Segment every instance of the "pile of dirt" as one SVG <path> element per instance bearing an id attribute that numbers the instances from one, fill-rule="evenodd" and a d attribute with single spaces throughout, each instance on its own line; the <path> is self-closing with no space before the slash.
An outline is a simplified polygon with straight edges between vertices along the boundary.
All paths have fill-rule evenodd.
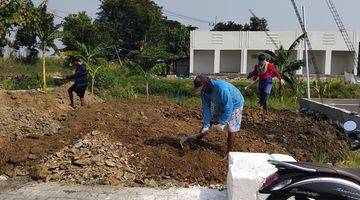
<path id="1" fill-rule="evenodd" d="M 179 138 L 184 135 L 194 134 L 200 130 L 202 122 L 202 114 L 199 106 L 182 105 L 156 100 L 151 101 L 141 100 L 118 100 L 105 103 L 94 103 L 88 107 L 72 110 L 58 100 L 56 92 L 52 94 L 42 94 L 23 104 L 31 104 L 41 117 L 49 113 L 50 118 L 59 122 L 60 129 L 55 134 L 41 134 L 37 137 L 24 137 L 15 139 L 6 137 L 6 145 L 0 146 L 0 174 L 4 173 L 8 176 L 30 175 L 35 179 L 68 183 L 91 184 L 105 184 L 131 186 L 138 185 L 155 186 L 163 186 L 197 184 L 207 186 L 226 183 L 227 163 L 223 158 L 225 157 L 227 133 L 212 132 L 201 141 L 197 143 L 190 143 L 188 151 L 184 152 L 179 146 Z M 341 157 L 341 149 L 347 139 L 344 135 L 325 121 L 315 120 L 292 111 L 278 110 L 272 110 L 265 117 L 258 109 L 244 108 L 242 130 L 238 136 L 235 151 L 250 152 L 283 153 L 291 155 L 300 161 L 313 161 L 319 156 L 326 156 L 334 162 Z M 48 99 L 48 108 L 43 108 L 44 102 L 40 99 Z M 59 115 L 65 115 L 63 121 L 59 120 Z M 4 96 L 9 101 L 16 101 L 10 97 Z M 13 135 L 11 131 L 7 129 L 6 134 Z M 17 128 L 19 122 L 13 122 Z M 61 93 L 66 95 L 66 90 Z"/>
<path id="2" fill-rule="evenodd" d="M 51 91 L 45 94 L 35 90 L 8 91 L 0 90 L 0 97 L 1 101 L 0 110 L 0 138 L 10 138 L 21 139 L 25 137 L 39 137 L 45 135 L 49 135 L 56 134 L 61 127 L 61 122 L 65 121 L 67 117 L 67 113 L 73 109 L 68 105 L 69 103 L 67 89 L 71 84 L 67 84 L 57 90 Z M 93 95 L 87 94 L 86 100 L 91 104 L 102 101 L 99 98 Z"/>

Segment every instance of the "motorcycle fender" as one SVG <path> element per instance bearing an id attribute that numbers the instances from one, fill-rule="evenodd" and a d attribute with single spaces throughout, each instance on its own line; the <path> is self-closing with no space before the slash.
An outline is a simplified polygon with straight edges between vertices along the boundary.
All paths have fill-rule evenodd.
<path id="1" fill-rule="evenodd" d="M 345 199 L 360 200 L 360 185 L 354 182 L 347 180 L 339 178 L 329 177 L 321 177 L 315 178 L 304 179 L 293 183 L 282 190 L 286 191 L 294 195 L 300 195 L 314 198 L 318 197 L 322 198 L 339 199 Z"/>

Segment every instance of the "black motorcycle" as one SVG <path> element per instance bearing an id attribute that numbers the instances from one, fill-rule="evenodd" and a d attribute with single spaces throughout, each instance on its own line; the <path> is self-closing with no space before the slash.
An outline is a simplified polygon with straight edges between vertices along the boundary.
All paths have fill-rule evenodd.
<path id="1" fill-rule="evenodd" d="M 259 192 L 265 194 L 271 194 L 266 200 L 284 200 L 288 199 L 303 200 L 308 200 L 312 199 L 317 200 L 360 200 L 360 169 L 354 169 L 340 168 L 327 164 L 320 164 L 276 161 L 274 160 L 269 160 L 269 163 L 275 165 L 278 170 L 277 172 L 267 177 L 260 189 Z M 356 125 L 354 129 L 354 123 L 348 123 L 348 128 L 345 122 L 344 127 L 345 131 L 355 131 Z"/>

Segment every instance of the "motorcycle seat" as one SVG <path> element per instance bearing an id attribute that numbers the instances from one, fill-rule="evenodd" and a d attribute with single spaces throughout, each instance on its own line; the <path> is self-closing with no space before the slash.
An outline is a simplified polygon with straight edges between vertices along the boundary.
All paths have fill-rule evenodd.
<path id="1" fill-rule="evenodd" d="M 360 169 L 344 168 L 336 167 L 332 165 L 328 164 L 307 163 L 295 162 L 291 162 L 291 164 L 301 167 L 309 169 L 313 169 L 317 171 L 316 172 L 324 173 L 335 174 L 347 177 L 352 179 L 355 180 L 360 183 Z"/>
<path id="2" fill-rule="evenodd" d="M 305 168 L 312 169 L 316 170 L 316 172 L 327 173 L 337 173 L 336 170 L 337 169 L 333 166 L 328 164 L 309 163 L 297 162 L 291 162 L 291 164 L 301 167 Z"/>
<path id="3" fill-rule="evenodd" d="M 354 180 L 355 180 L 360 183 L 360 169 L 344 168 L 337 168 L 337 170 L 338 174 L 348 177 Z"/>

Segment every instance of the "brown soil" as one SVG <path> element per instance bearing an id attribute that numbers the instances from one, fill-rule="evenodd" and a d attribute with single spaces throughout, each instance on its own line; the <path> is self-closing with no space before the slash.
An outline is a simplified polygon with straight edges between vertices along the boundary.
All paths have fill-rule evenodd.
<path id="1" fill-rule="evenodd" d="M 175 184 L 198 184 L 203 185 L 224 184 L 226 180 L 227 162 L 222 160 L 225 154 L 227 133 L 211 133 L 198 143 L 190 143 L 189 148 L 185 153 L 180 147 L 179 138 L 183 135 L 195 134 L 201 127 L 202 116 L 199 106 L 179 105 L 159 100 L 118 100 L 102 103 L 95 97 L 91 96 L 90 107 L 83 107 L 73 110 L 66 105 L 66 89 L 62 89 L 48 94 L 34 93 L 17 93 L 13 99 L 12 94 L 3 93 L 0 97 L 5 104 L 0 106 L 0 110 L 15 109 L 21 113 L 24 109 L 33 108 L 35 118 L 29 117 L 28 125 L 39 120 L 48 122 L 50 127 L 55 124 L 58 130 L 50 133 L 44 126 L 32 127 L 38 134 L 23 133 L 21 127 L 21 120 L 10 121 L 11 126 L 1 125 L 0 140 L 0 176 L 3 172 L 8 176 L 30 175 L 46 181 L 55 181 L 85 184 L 95 184 L 164 186 Z M 291 111 L 271 110 L 267 116 L 263 116 L 258 109 L 245 108 L 244 112 L 242 129 L 237 139 L 236 150 L 246 152 L 286 153 L 301 161 L 311 161 L 320 155 L 327 155 L 332 162 L 339 158 L 340 150 L 346 139 L 340 132 L 326 122 L 317 120 L 303 116 Z M 41 175 L 33 175 L 34 171 L 42 171 Z M 11 119 L 13 110 L 6 112 Z M 9 120 L 5 118 L 0 121 Z"/>

